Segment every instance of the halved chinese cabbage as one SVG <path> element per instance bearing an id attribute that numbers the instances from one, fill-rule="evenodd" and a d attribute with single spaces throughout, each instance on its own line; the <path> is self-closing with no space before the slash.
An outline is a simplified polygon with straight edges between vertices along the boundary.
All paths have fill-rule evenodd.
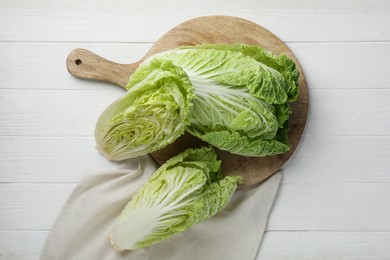
<path id="1" fill-rule="evenodd" d="M 220 172 L 220 162 L 212 148 L 201 147 L 197 149 L 189 149 L 170 159 L 158 169 L 138 191 L 120 214 L 110 238 L 112 244 L 118 251 L 129 250 L 134 250 L 160 242 L 178 233 L 183 231 L 200 222 L 211 217 L 226 206 L 241 180 L 240 176 L 231 176 L 223 177 Z"/>
<path id="2" fill-rule="evenodd" d="M 111 160 L 121 160 L 146 154 L 160 149 L 171 143 L 184 133 L 186 127 L 190 123 L 189 116 L 192 104 L 193 92 L 192 86 L 185 72 L 180 68 L 172 64 L 171 61 L 155 59 L 148 64 L 148 73 L 143 75 L 141 80 L 137 79 L 138 73 L 134 73 L 129 82 L 133 86 L 127 93 L 109 106 L 101 115 L 98 120 L 95 131 L 96 146 L 98 150 Z M 139 72 L 146 72 L 140 67 Z"/>

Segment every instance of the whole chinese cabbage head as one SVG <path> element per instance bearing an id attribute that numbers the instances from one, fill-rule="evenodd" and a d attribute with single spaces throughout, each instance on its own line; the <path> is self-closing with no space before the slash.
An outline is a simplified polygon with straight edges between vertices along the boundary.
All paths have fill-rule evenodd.
<path id="1" fill-rule="evenodd" d="M 299 72 L 294 62 L 283 54 L 278 56 L 257 46 L 253 46 L 241 44 L 226 45 L 222 44 L 209 44 L 181 48 L 156 54 L 145 61 L 142 70 L 148 68 L 148 63 L 156 59 L 164 59 L 183 69 L 187 74 L 194 88 L 193 106 L 191 111 L 190 125 L 185 129 L 191 134 L 222 150 L 246 156 L 265 156 L 278 154 L 288 151 L 287 134 L 289 127 L 288 120 L 292 111 L 288 103 L 297 100 L 298 92 L 298 82 Z"/>

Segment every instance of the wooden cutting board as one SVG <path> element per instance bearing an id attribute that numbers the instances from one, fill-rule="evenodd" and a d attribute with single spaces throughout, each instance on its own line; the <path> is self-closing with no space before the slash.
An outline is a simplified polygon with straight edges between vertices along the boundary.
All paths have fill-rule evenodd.
<path id="1" fill-rule="evenodd" d="M 228 16 L 205 16 L 183 22 L 166 33 L 155 43 L 141 60 L 130 64 L 120 64 L 109 61 L 93 53 L 83 49 L 76 49 L 70 53 L 67 59 L 67 67 L 70 73 L 77 77 L 98 80 L 113 83 L 125 89 L 129 77 L 143 60 L 153 54 L 182 46 L 206 43 L 224 43 L 229 44 L 242 43 L 258 45 L 277 54 L 284 53 L 295 61 L 300 71 L 299 88 L 300 93 L 297 101 L 292 104 L 293 113 L 290 118 L 291 129 L 288 138 L 290 149 L 287 153 L 275 156 L 259 157 L 247 157 L 236 155 L 223 151 L 217 150 L 218 155 L 222 162 L 222 170 L 225 175 L 239 175 L 243 177 L 245 185 L 255 184 L 263 181 L 279 170 L 286 161 L 290 158 L 297 147 L 305 127 L 308 107 L 308 93 L 305 79 L 302 69 L 292 51 L 276 36 L 261 26 L 249 21 L 240 18 Z M 160 164 L 186 148 L 204 145 L 202 141 L 188 134 L 186 134 L 172 144 L 161 150 L 150 154 Z"/>

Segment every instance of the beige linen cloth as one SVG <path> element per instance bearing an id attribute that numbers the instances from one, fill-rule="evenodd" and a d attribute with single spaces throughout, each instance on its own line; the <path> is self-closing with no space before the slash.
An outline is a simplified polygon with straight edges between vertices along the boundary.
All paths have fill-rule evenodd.
<path id="1" fill-rule="evenodd" d="M 116 169 L 85 177 L 74 190 L 65 204 L 49 234 L 41 255 L 41 260 L 65 259 L 96 260 L 115 259 L 180 260 L 238 260 L 255 259 L 267 221 L 268 215 L 278 188 L 281 177 L 280 173 L 276 174 L 261 185 L 246 187 L 237 190 L 228 205 L 220 212 L 213 217 L 193 227 L 162 242 L 146 248 L 133 251 L 118 252 L 111 247 L 108 237 L 112 230 L 117 217 L 136 191 L 157 168 L 150 156 L 144 156 L 137 159 L 126 160 Z"/>

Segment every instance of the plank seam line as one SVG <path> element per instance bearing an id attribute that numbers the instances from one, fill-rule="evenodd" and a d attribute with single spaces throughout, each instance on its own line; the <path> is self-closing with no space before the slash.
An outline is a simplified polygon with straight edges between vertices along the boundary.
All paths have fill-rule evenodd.
<path id="1" fill-rule="evenodd" d="M 0 40 L 0 44 L 84 44 L 109 45 L 113 44 L 118 45 L 135 45 L 154 44 L 158 39 L 154 41 L 70 41 L 66 40 L 62 41 L 54 41 L 49 40 L 45 41 L 37 41 L 9 40 Z M 305 43 L 314 44 L 349 44 L 354 43 L 352 44 L 385 43 L 390 43 L 390 39 L 388 40 L 323 40 L 293 41 L 285 40 L 284 43 L 289 44 L 307 44 Z"/>
<path id="2" fill-rule="evenodd" d="M 268 230 L 268 229 L 264 231 L 267 233 L 275 232 L 292 233 L 298 232 L 301 233 L 390 233 L 390 230 L 313 230 L 280 230 L 274 229 Z"/>

